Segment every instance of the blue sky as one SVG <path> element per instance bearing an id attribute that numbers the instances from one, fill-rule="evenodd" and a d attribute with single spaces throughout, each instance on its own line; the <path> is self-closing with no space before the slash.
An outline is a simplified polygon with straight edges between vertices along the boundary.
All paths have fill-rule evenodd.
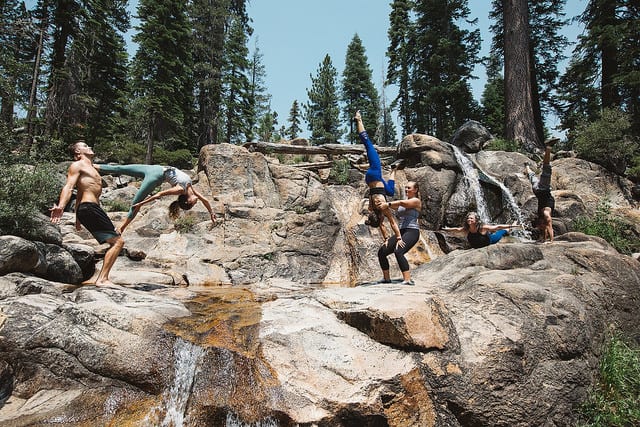
<path id="1" fill-rule="evenodd" d="M 386 62 L 385 52 L 388 46 L 387 34 L 391 0 L 325 0 L 321 1 L 295 0 L 250 0 L 248 10 L 254 32 L 249 48 L 253 51 L 256 41 L 266 69 L 266 85 L 272 97 L 271 108 L 278 113 L 278 125 L 286 125 L 292 102 L 297 99 L 300 104 L 307 103 L 307 89 L 311 87 L 311 75 L 316 76 L 319 66 L 325 55 L 329 54 L 340 79 L 344 67 L 346 50 L 354 35 L 358 34 L 365 48 L 376 86 L 381 89 L 383 72 Z M 478 18 L 477 28 L 481 30 L 483 40 L 481 55 L 487 55 L 491 36 L 489 32 L 489 0 L 469 0 L 470 18 Z M 571 18 L 581 13 L 586 5 L 586 0 L 567 0 L 566 17 Z M 474 96 L 479 100 L 483 89 L 485 76 L 483 66 L 476 69 L 477 80 L 472 81 Z M 564 32 L 571 41 L 575 41 L 580 29 L 574 24 Z M 386 94 L 389 99 L 396 93 L 389 87 Z M 547 124 L 551 127 L 558 125 L 552 119 Z M 309 136 L 305 129 L 303 136 Z"/>

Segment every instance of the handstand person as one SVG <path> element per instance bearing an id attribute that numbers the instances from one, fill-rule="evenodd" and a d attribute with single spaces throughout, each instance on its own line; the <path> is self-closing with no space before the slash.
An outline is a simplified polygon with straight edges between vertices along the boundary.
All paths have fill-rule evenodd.
<path id="1" fill-rule="evenodd" d="M 400 247 L 404 247 L 404 243 L 396 221 L 392 212 L 386 204 L 386 196 L 393 196 L 395 192 L 395 168 L 392 172 L 391 178 L 386 182 L 382 176 L 382 166 L 380 158 L 364 127 L 361 116 L 360 111 L 356 111 L 354 119 L 357 125 L 357 131 L 361 142 L 365 145 L 367 156 L 369 163 L 369 167 L 365 175 L 365 181 L 369 188 L 369 210 L 371 211 L 368 217 L 367 224 L 374 227 L 378 226 L 385 242 L 387 241 L 387 233 L 383 223 L 384 218 L 386 217 L 396 237 L 396 245 Z M 377 201 L 381 202 L 382 207 L 378 207 Z"/>
<path id="2" fill-rule="evenodd" d="M 388 208 L 396 210 L 396 214 L 399 219 L 400 223 L 399 227 L 404 244 L 401 248 L 396 246 L 396 238 L 393 236 L 381 246 L 378 252 L 379 263 L 381 267 L 383 275 L 382 283 L 390 283 L 391 281 L 387 256 L 394 253 L 403 277 L 403 285 L 414 285 L 411 275 L 409 265 L 405 255 L 418 241 L 420 237 L 419 218 L 422 205 L 419 195 L 419 187 L 417 183 L 413 181 L 409 181 L 405 187 L 405 199 L 386 203 Z M 378 200 L 378 207 L 382 208 L 383 201 Z"/>
<path id="3" fill-rule="evenodd" d="M 169 205 L 169 214 L 172 219 L 178 218 L 180 209 L 190 210 L 200 199 L 208 211 L 212 222 L 216 223 L 216 218 L 207 199 L 193 187 L 191 178 L 184 172 L 174 167 L 168 166 L 137 164 L 125 165 L 95 164 L 94 167 L 102 174 L 123 174 L 143 179 L 141 185 L 132 201 L 132 205 L 125 220 L 119 227 L 119 232 L 122 233 L 138 213 L 142 205 L 162 197 L 172 195 L 178 195 L 178 199 Z M 147 197 L 164 182 L 170 183 L 174 187 L 160 192 L 151 197 Z"/>
<path id="4" fill-rule="evenodd" d="M 472 211 L 467 214 L 465 221 L 462 227 L 444 227 L 440 230 L 457 233 L 464 233 L 471 248 L 482 248 L 496 243 L 502 239 L 513 227 L 521 227 L 515 223 L 511 225 L 502 224 L 498 225 L 491 225 L 482 223 L 477 213 Z"/>
<path id="5" fill-rule="evenodd" d="M 551 147 L 560 140 L 558 137 L 550 138 L 545 141 L 545 150 L 543 159 L 542 170 L 539 178 L 530 170 L 529 166 L 525 162 L 525 174 L 530 180 L 535 197 L 536 196 L 538 203 L 537 215 L 534 221 L 534 227 L 540 231 L 539 241 L 544 242 L 548 240 L 553 243 L 554 233 L 552 223 L 552 215 L 555 208 L 555 200 L 551 192 L 551 180 L 552 168 L 550 164 L 551 152 Z"/>
<path id="6" fill-rule="evenodd" d="M 80 223 L 90 232 L 99 243 L 108 243 L 110 247 L 105 254 L 102 267 L 95 282 L 96 285 L 110 285 L 109 274 L 112 267 L 124 244 L 124 240 L 115 229 L 111 220 L 100 206 L 99 201 L 102 189 L 102 179 L 92 164 L 94 154 L 91 148 L 83 141 L 79 141 L 68 147 L 74 157 L 74 161 L 69 167 L 66 182 L 61 191 L 58 204 L 52 206 L 50 218 L 52 223 L 59 223 L 65 207 L 70 201 L 74 187 L 77 188 L 76 207 L 76 229 L 80 230 Z"/>

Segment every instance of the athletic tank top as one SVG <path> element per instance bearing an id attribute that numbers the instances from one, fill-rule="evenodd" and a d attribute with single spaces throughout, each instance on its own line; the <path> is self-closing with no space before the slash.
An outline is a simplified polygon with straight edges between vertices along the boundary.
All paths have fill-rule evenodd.
<path id="1" fill-rule="evenodd" d="M 173 167 L 165 167 L 164 173 L 164 177 L 167 182 L 174 186 L 179 184 L 183 189 L 186 193 L 187 186 L 192 184 L 191 178 L 187 174 L 180 170 Z"/>
<path id="2" fill-rule="evenodd" d="M 482 234 L 479 232 L 473 233 L 469 232 L 467 235 L 467 239 L 469 243 L 472 248 L 480 248 L 484 247 L 489 246 L 490 242 L 490 238 L 488 234 Z"/>
<path id="3" fill-rule="evenodd" d="M 397 210 L 396 216 L 398 217 L 399 221 L 399 229 L 419 229 L 419 225 L 418 220 L 419 216 L 419 212 L 417 209 L 413 208 L 408 209 L 400 205 Z"/>

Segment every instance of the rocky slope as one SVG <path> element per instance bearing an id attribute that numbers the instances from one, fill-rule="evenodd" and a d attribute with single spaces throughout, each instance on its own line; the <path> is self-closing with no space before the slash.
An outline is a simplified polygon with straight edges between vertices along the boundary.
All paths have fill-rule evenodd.
<path id="1" fill-rule="evenodd" d="M 451 204 L 466 191 L 450 146 L 430 138 L 410 135 L 398 150 L 411 164 L 398 178 L 399 188 L 406 179 L 418 180 L 427 207 L 422 215 L 422 241 L 410 255 L 416 286 L 363 283 L 380 277 L 375 254 L 381 237 L 364 225 L 361 175 L 354 173 L 351 185 L 329 185 L 319 175 L 276 162 L 271 158 L 231 145 L 205 147 L 200 157 L 199 189 L 215 197 L 214 207 L 223 223 L 212 227 L 202 206 L 194 207 L 192 232 L 179 234 L 166 214 L 167 200 L 145 207 L 125 235 L 125 250 L 114 266 L 114 281 L 122 285 L 112 288 L 68 285 L 91 273 L 71 261 L 104 252 L 85 232 L 75 232 L 72 215 L 66 213 L 60 236 L 65 248 L 81 248 L 55 265 L 48 254 L 61 250 L 4 235 L 0 245 L 0 315 L 0 422 L 4 425 L 232 425 L 242 422 L 266 425 L 574 426 L 578 408 L 596 374 L 599 352 L 609 330 L 616 327 L 639 340 L 640 262 L 620 254 L 599 238 L 565 232 L 554 244 L 540 245 L 512 238 L 486 249 L 461 250 L 455 241 L 438 239 L 434 229 L 461 216 L 469 206 Z M 605 193 L 632 220 L 635 212 L 619 180 L 596 167 L 572 158 L 553 162 L 560 223 L 569 227 L 575 212 L 591 212 Z M 484 171 L 506 183 L 527 216 L 532 195 L 519 168 L 527 158 L 516 153 L 481 153 L 473 158 Z M 498 192 L 486 186 L 495 219 L 508 219 L 509 213 Z M 106 190 L 105 200 L 130 199 L 131 187 Z M 12 258 L 17 246 L 28 255 Z M 400 277 L 393 258 L 392 277 Z M 48 277 L 49 270 L 63 277 Z M 116 221 L 124 214 L 112 213 Z"/>

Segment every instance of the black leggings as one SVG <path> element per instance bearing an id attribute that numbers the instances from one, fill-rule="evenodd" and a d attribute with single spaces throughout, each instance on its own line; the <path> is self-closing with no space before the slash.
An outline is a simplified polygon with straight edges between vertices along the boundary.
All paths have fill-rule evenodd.
<path id="1" fill-rule="evenodd" d="M 405 272 L 409 270 L 409 264 L 404 255 L 416 244 L 420 237 L 420 232 L 418 229 L 406 228 L 400 230 L 402 239 L 405 244 L 404 248 L 398 247 L 396 249 L 396 244 L 397 240 L 395 235 L 391 236 L 386 243 L 379 248 L 378 255 L 379 263 L 382 270 L 389 270 L 389 264 L 387 256 L 394 253 L 401 271 Z"/>

